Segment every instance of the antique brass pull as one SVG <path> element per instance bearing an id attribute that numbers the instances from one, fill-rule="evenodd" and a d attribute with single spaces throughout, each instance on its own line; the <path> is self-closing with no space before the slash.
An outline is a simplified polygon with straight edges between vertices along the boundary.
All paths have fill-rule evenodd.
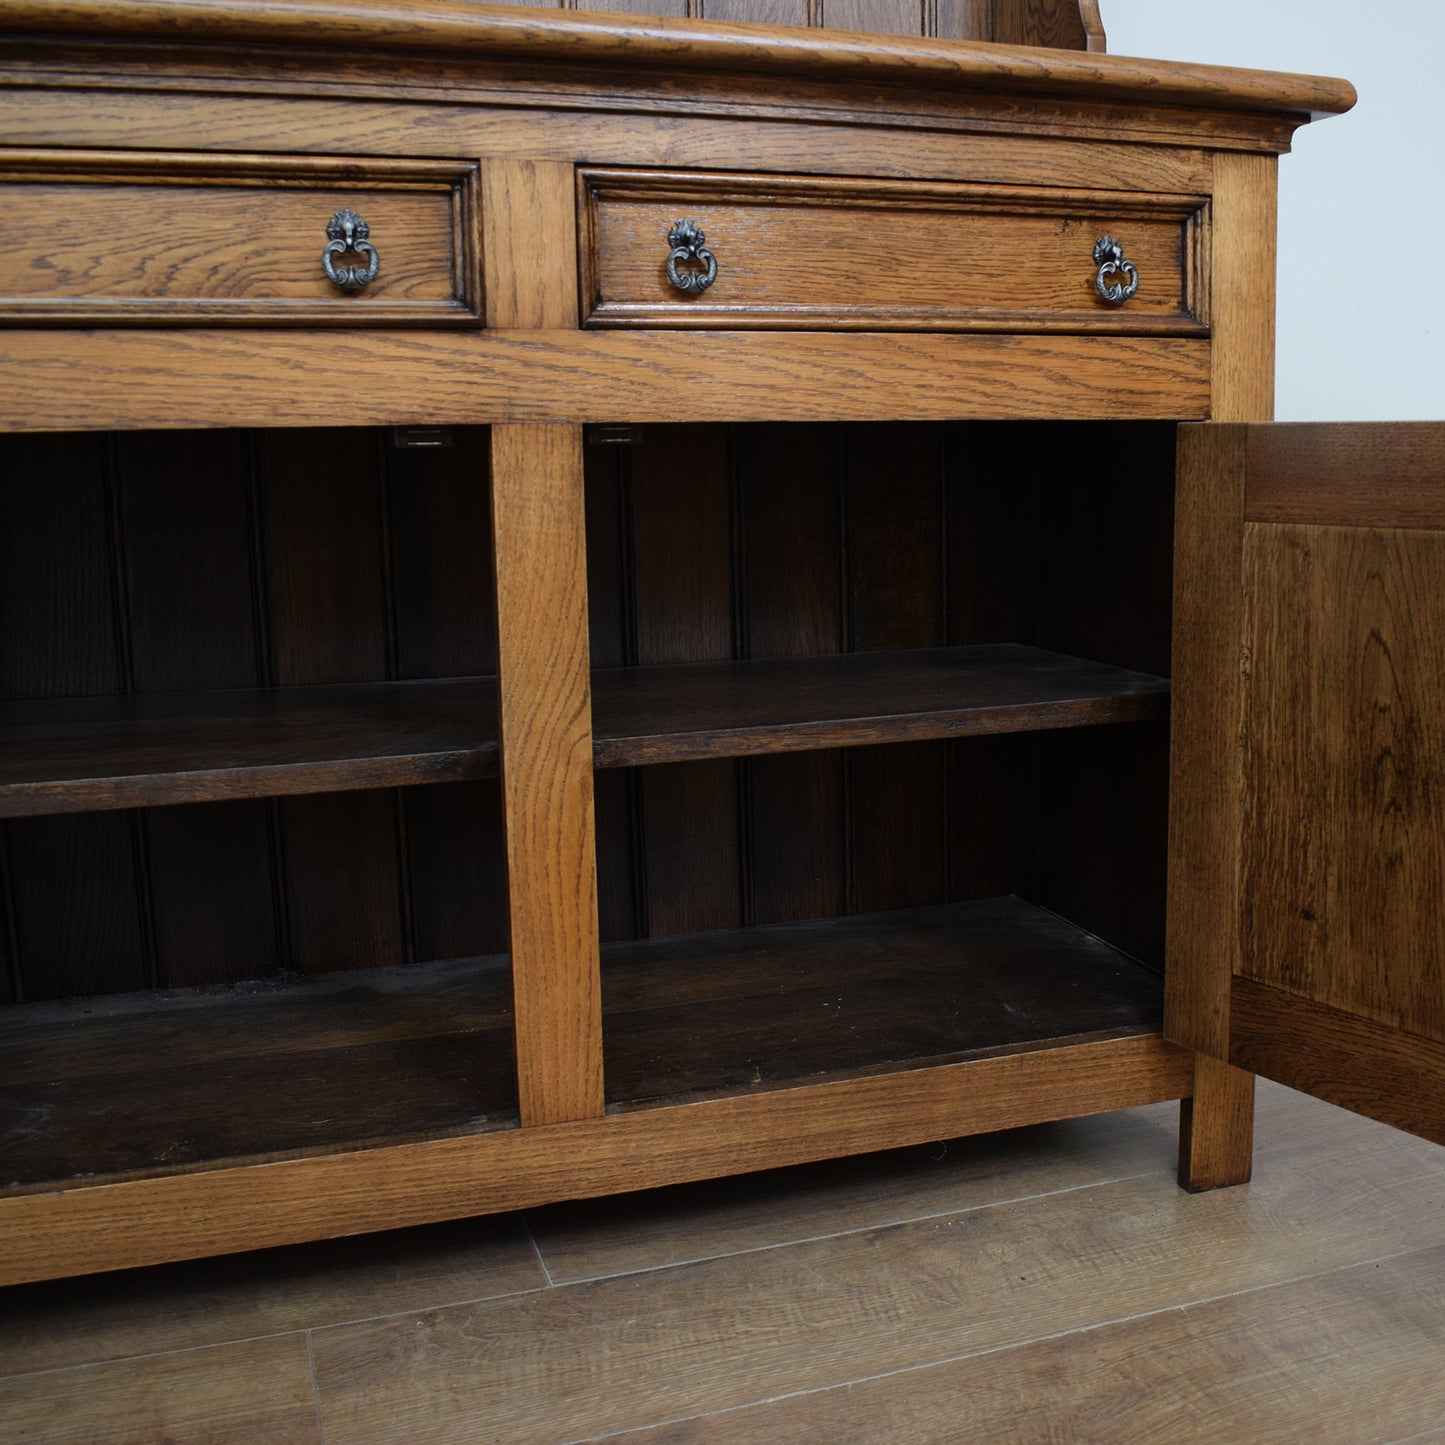
<path id="1" fill-rule="evenodd" d="M 348 208 L 335 213 L 326 228 L 329 241 L 322 253 L 322 265 L 328 279 L 345 291 L 357 291 L 369 284 L 378 273 L 379 255 L 375 247 L 368 242 L 369 226 L 355 211 Z M 366 266 L 336 266 L 332 258 L 344 256 L 348 251 L 366 259 Z"/>
<path id="2" fill-rule="evenodd" d="M 1136 294 L 1139 284 L 1139 275 L 1136 267 L 1124 258 L 1121 244 L 1111 236 L 1105 235 L 1096 242 L 1093 253 L 1093 259 L 1098 268 L 1095 280 L 1096 289 L 1101 298 L 1110 304 L 1121 305 Z M 1127 279 L 1124 283 L 1114 280 L 1120 273 Z"/>
<path id="3" fill-rule="evenodd" d="M 668 235 L 668 244 L 672 248 L 667 261 L 667 276 L 675 288 L 686 293 L 700 293 L 713 284 L 718 272 L 718 263 L 713 253 L 704 247 L 705 235 L 690 218 L 675 223 Z M 686 265 L 700 264 L 705 269 L 680 271 L 679 263 Z"/>

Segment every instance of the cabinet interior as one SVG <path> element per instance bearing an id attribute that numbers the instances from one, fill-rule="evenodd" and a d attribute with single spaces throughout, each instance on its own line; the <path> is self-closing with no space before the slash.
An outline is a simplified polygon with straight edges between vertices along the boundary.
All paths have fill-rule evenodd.
<path id="1" fill-rule="evenodd" d="M 1163 944 L 1174 427 L 1168 423 L 1017 423 L 657 426 L 587 449 L 588 577 L 598 768 L 595 776 L 606 1074 L 612 1108 L 1158 1027 Z M 496 629 L 485 427 L 452 429 L 443 448 L 399 447 L 384 429 L 0 437 L 0 737 L 0 879 L 7 1187 L 24 1191 L 79 1174 L 117 1176 L 516 1125 L 496 716 Z M 742 711 L 701 703 L 753 687 Z"/>

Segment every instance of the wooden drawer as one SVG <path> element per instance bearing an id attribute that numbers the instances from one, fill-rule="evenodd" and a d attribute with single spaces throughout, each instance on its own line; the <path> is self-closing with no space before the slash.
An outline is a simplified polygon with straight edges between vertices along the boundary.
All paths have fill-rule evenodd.
<path id="1" fill-rule="evenodd" d="M 1106 332 L 1197 336 L 1207 334 L 1207 197 L 979 185 L 583 168 L 579 173 L 583 325 L 593 326 Z M 683 219 L 697 223 L 716 262 L 715 278 L 705 290 L 684 292 L 669 278 L 670 232 Z M 1122 304 L 1108 303 L 1096 289 L 1095 244 L 1113 235 L 1139 274 L 1138 292 Z M 678 275 L 704 275 L 705 262 L 678 260 Z"/>
<path id="2" fill-rule="evenodd" d="M 0 151 L 0 324 L 72 323 L 376 325 L 478 323 L 483 312 L 478 262 L 475 164 L 447 161 L 85 152 L 11 151 Z M 357 289 L 346 289 L 329 279 L 322 265 L 332 217 L 346 208 L 360 214 L 378 258 L 375 276 Z M 338 274 L 367 269 L 368 254 L 352 250 L 331 259 Z"/>

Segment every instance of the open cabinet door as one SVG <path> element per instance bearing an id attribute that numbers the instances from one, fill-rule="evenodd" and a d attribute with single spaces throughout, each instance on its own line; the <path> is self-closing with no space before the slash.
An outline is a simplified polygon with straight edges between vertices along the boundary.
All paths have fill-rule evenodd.
<path id="1" fill-rule="evenodd" d="M 1445 1144 L 1445 424 L 1196 424 L 1180 428 L 1170 866 L 1170 950 L 1166 1034 L 1178 1043 Z"/>

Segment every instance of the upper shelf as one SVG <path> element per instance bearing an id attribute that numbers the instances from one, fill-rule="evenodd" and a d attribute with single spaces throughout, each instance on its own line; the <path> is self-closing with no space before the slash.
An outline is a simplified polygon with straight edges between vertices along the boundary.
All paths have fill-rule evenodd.
<path id="1" fill-rule="evenodd" d="M 626 66 L 627 70 L 685 70 L 901 83 L 913 87 L 1256 112 L 1304 120 L 1348 110 L 1357 97 L 1343 80 L 990 43 L 966 43 L 799 29 L 476 5 L 467 0 L 410 0 L 376 4 L 368 0 L 261 0 L 86 0 L 0 0 L 0 31 L 82 39 L 106 37 L 196 45 L 258 45 L 466 57 Z"/>
<path id="2" fill-rule="evenodd" d="M 498 758 L 495 678 L 10 703 L 0 706 L 0 818 L 466 780 L 496 774 Z M 606 670 L 593 674 L 594 754 L 598 767 L 624 766 L 1001 732 L 1020 732 L 1166 717 L 1169 684 L 1161 678 L 1006 643 L 986 646 L 781 660 Z"/>
<path id="3" fill-rule="evenodd" d="M 1169 684 L 1165 679 L 1016 644 L 846 654 L 820 657 L 607 670 L 594 675 L 594 754 L 598 766 L 624 766 L 1005 732 L 1020 732 L 1147 720 L 1167 716 Z"/>

